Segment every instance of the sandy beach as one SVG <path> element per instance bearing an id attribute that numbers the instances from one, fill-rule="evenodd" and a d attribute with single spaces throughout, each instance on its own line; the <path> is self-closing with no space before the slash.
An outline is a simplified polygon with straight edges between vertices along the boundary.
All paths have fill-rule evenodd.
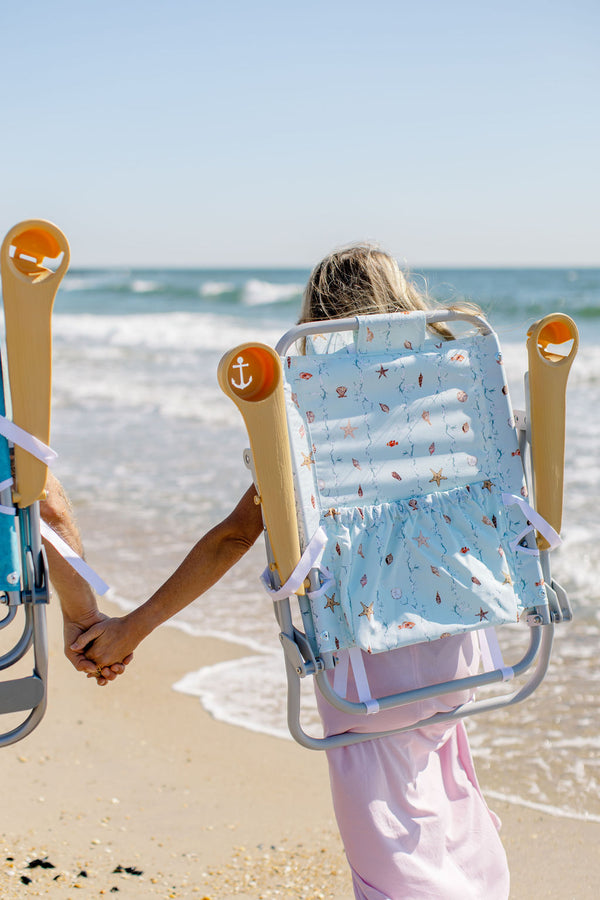
<path id="1" fill-rule="evenodd" d="M 173 691 L 171 685 L 187 672 L 204 665 L 246 654 L 248 650 L 222 642 L 192 638 L 172 628 L 162 627 L 144 643 L 125 676 L 102 689 L 75 672 L 62 654 L 59 607 L 55 600 L 49 612 L 51 650 L 49 707 L 41 726 L 25 740 L 1 751 L 5 782 L 0 843 L 0 896 L 2 900 L 49 895 L 61 899 L 105 896 L 179 898 L 194 897 L 224 900 L 234 897 L 351 900 L 352 889 L 331 806 L 325 757 L 286 741 L 217 722 L 192 698 Z M 492 804 L 503 820 L 502 835 L 512 869 L 512 900 L 528 900 L 532 897 L 581 900 L 596 898 L 600 871 L 600 824 L 554 817 L 496 800 Z"/>

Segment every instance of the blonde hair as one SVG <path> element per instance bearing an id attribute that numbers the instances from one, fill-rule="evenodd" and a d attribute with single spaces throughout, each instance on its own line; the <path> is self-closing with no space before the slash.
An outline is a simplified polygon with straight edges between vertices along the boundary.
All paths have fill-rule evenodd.
<path id="1" fill-rule="evenodd" d="M 310 322 L 363 315 L 404 311 L 427 310 L 435 307 L 435 303 L 417 289 L 389 254 L 369 244 L 358 244 L 333 251 L 314 268 L 304 292 L 299 323 Z M 448 339 L 453 335 L 444 324 L 433 324 L 431 328 Z M 470 304 L 454 304 L 449 308 L 478 313 L 478 308 Z"/>

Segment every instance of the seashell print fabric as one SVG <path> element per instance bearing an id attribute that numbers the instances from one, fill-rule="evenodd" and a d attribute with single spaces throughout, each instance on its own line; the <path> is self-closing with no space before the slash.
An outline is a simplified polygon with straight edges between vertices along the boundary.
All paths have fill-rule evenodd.
<path id="1" fill-rule="evenodd" d="M 546 602 L 538 557 L 510 547 L 528 526 L 521 510 L 502 506 L 501 493 L 527 494 L 497 336 L 476 334 L 447 342 L 425 331 L 424 312 L 359 318 L 359 332 L 313 337 L 305 355 L 285 358 L 288 417 L 302 542 L 304 546 L 320 523 L 329 537 L 322 565 L 334 575 L 334 584 L 312 607 L 320 652 L 356 645 L 371 653 L 484 627 L 518 620 L 524 609 Z"/>

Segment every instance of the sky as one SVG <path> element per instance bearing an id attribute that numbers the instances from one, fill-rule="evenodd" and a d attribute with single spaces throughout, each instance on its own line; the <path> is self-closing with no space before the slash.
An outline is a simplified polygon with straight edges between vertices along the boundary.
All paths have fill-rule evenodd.
<path id="1" fill-rule="evenodd" d="M 54 0 L 2 5 L 0 20 L 0 71 L 4 85 L 0 134 L 0 232 L 29 217 L 51 219 L 71 241 L 71 266 L 311 266 L 332 248 L 359 240 L 375 241 L 410 266 L 600 265 L 597 219 L 600 211 L 600 4 L 595 0 L 505 0 L 501 3 L 436 0 L 326 0 L 289 3 L 284 0 L 166 0 Z"/>

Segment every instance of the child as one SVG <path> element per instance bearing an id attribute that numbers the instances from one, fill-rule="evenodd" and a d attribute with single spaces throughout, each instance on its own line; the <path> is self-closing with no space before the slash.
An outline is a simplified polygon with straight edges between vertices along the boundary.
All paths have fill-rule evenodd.
<path id="1" fill-rule="evenodd" d="M 434 900 L 506 900 L 510 886 L 506 857 L 497 833 L 498 822 L 488 810 L 477 783 L 463 721 L 424 727 L 414 731 L 331 750 L 327 752 L 335 813 L 351 870 L 356 900 Z M 73 643 L 71 650 L 85 653 L 96 664 L 105 667 L 128 658 L 138 643 L 156 627 L 202 594 L 239 560 L 263 530 L 260 508 L 255 504 L 253 485 L 226 519 L 201 538 L 177 570 L 147 602 L 124 617 L 97 623 Z M 369 246 L 358 245 L 331 254 L 314 269 L 304 295 L 300 322 L 428 308 L 427 300 L 409 283 L 391 256 Z M 407 647 L 382 655 L 363 654 L 369 682 L 375 691 L 385 694 L 426 684 L 434 672 L 436 681 L 475 673 L 479 665 L 478 652 L 470 634 L 440 641 Z M 445 711 L 469 698 L 463 693 L 372 715 L 366 725 L 360 718 L 338 712 L 319 696 L 319 707 L 326 734 L 352 730 L 384 730 L 403 726 L 439 711 Z M 445 339 L 453 337 L 444 324 L 431 326 Z M 349 681 L 349 699 L 353 699 L 353 682 Z"/>

